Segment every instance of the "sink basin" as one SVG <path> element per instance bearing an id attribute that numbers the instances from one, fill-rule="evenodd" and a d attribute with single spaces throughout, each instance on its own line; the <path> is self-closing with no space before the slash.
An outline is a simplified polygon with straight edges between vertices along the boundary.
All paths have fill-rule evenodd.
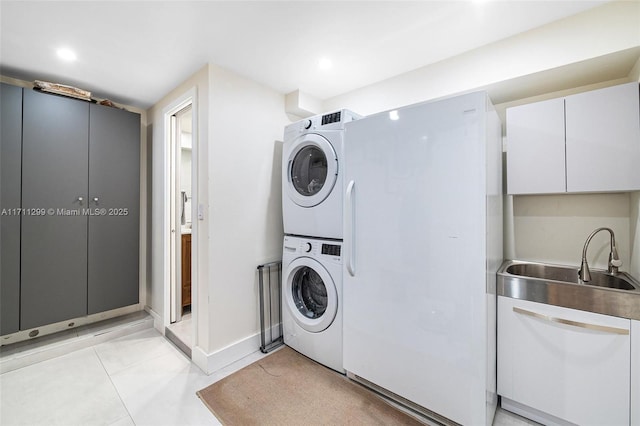
<path id="1" fill-rule="evenodd" d="M 623 272 L 614 276 L 604 271 L 591 270 L 591 281 L 585 283 L 579 279 L 578 268 L 558 266 L 539 263 L 516 263 L 506 267 L 505 272 L 514 275 L 533 278 L 571 283 L 588 285 L 628 291 L 639 290 L 632 282 L 632 278 Z"/>
<path id="2" fill-rule="evenodd" d="M 587 311 L 626 318 L 640 320 L 640 282 L 630 275 L 624 272 L 613 275 L 603 270 L 591 270 L 591 281 L 585 283 L 579 279 L 578 267 L 572 266 L 553 265 L 535 262 L 515 261 L 506 261 L 498 271 L 497 284 L 498 295 Z"/>
<path id="3" fill-rule="evenodd" d="M 583 284 L 614 289 L 625 290 L 637 290 L 635 286 L 626 278 L 626 274 L 622 273 L 624 274 L 614 276 L 606 273 L 596 271 L 591 273 L 591 281 L 587 282 Z"/>
<path id="4" fill-rule="evenodd" d="M 555 266 L 538 263 L 519 263 L 510 265 L 506 268 L 506 272 L 510 274 L 521 276 L 541 279 L 574 283 L 578 284 L 578 269 L 574 268 Z"/>

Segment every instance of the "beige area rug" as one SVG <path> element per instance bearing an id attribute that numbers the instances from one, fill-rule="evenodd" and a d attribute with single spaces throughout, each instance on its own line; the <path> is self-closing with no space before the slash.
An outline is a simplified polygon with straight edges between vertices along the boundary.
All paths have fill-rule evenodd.
<path id="1" fill-rule="evenodd" d="M 285 347 L 196 393 L 223 425 L 421 425 L 418 421 L 393 407 L 371 392 L 341 375 L 307 358 L 288 347 Z"/>

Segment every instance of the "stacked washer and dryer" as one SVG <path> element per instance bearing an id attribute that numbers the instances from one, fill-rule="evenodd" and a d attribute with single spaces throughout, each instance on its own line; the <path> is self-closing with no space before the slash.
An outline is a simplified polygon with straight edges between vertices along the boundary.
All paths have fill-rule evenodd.
<path id="1" fill-rule="evenodd" d="M 343 373 L 342 272 L 344 124 L 362 117 L 348 110 L 341 110 L 327 114 L 319 115 L 293 123 L 285 128 L 283 151 L 282 195 L 284 224 L 282 313 L 284 342 L 293 349 L 326 366 Z"/>

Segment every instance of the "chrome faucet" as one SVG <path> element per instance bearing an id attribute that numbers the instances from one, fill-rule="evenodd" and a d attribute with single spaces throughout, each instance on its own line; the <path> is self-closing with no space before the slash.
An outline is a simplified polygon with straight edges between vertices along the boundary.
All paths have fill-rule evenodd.
<path id="1" fill-rule="evenodd" d="M 614 275 L 618 273 L 618 267 L 622 266 L 622 262 L 619 258 L 616 246 L 614 233 L 612 229 L 606 227 L 602 227 L 593 231 L 588 237 L 583 248 L 581 265 L 579 272 L 579 277 L 583 282 L 587 282 L 591 281 L 591 276 L 586 256 L 588 246 L 594 235 L 600 231 L 607 230 L 610 234 L 610 250 L 608 262 L 608 273 Z"/>

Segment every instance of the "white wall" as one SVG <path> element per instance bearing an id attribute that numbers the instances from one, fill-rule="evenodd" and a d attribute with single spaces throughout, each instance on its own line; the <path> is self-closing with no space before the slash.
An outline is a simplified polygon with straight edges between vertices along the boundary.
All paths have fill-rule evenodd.
<path id="1" fill-rule="evenodd" d="M 281 203 L 281 141 L 284 127 L 288 122 L 285 112 L 284 95 L 215 65 L 207 65 L 166 96 L 149 110 L 150 130 L 153 136 L 153 283 L 150 290 L 150 306 L 161 318 L 164 311 L 164 252 L 163 229 L 166 198 L 163 183 L 166 177 L 163 114 L 165 109 L 193 87 L 197 88 L 197 135 L 194 131 L 197 148 L 193 150 L 192 163 L 198 168 L 197 202 L 205 207 L 203 220 L 193 220 L 195 243 L 198 247 L 197 298 L 194 314 L 197 319 L 197 336 L 195 340 L 194 361 L 208 373 L 240 356 L 258 349 L 259 317 L 259 300 L 256 268 L 259 264 L 281 259 L 283 237 Z M 231 356 L 223 352 L 234 345 L 242 349 L 230 349 Z"/>
<path id="2" fill-rule="evenodd" d="M 211 274 L 209 308 L 211 318 L 209 334 L 210 343 L 209 352 L 215 352 L 259 333 L 259 303 L 256 268 L 260 263 L 281 259 L 283 235 L 281 203 L 281 143 L 284 127 L 288 122 L 285 112 L 285 96 L 273 90 L 212 64 L 208 75 L 211 83 L 210 98 L 210 145 L 209 155 L 210 185 L 209 194 L 211 230 L 209 245 Z"/>
<path id="3" fill-rule="evenodd" d="M 197 194 L 194 194 L 206 208 L 208 192 L 208 170 L 206 161 L 209 142 L 209 66 L 206 65 L 172 91 L 166 95 L 147 111 L 149 143 L 152 156 L 152 182 L 151 279 L 148 289 L 148 305 L 158 322 L 157 327 L 162 328 L 165 318 L 164 293 L 165 249 L 168 244 L 164 239 L 166 197 L 168 190 L 165 186 L 165 180 L 168 169 L 167 149 L 165 145 L 164 110 L 178 99 L 193 89 L 196 91 L 196 110 L 198 117 L 194 117 L 194 138 L 198 139 L 197 158 L 192 158 L 192 164 L 197 167 L 198 177 Z M 192 277 L 192 281 L 197 281 L 197 294 L 193 295 L 198 300 L 208 300 L 209 294 L 208 278 L 209 274 L 208 261 L 208 252 L 209 218 L 205 208 L 205 220 L 194 222 L 192 246 L 197 248 L 198 263 L 199 267 L 196 275 Z M 197 334 L 194 339 L 195 346 L 208 348 L 209 314 L 205 308 L 194 312 L 197 322 L 196 326 Z"/>
<path id="4" fill-rule="evenodd" d="M 522 88 L 514 87 L 513 81 L 541 83 L 539 78 L 525 79 L 538 73 L 544 74 L 554 69 L 564 70 L 573 63 L 597 59 L 601 63 L 603 57 L 640 46 L 640 30 L 638 26 L 640 2 L 614 2 L 455 57 L 325 101 L 324 109 L 348 108 L 365 115 L 405 105 L 480 89 L 495 90 L 510 101 L 495 107 L 503 118 L 505 107 L 636 80 L 640 72 L 640 59 L 628 76 L 611 80 L 606 70 L 602 69 L 602 80 L 583 87 L 567 87 L 559 93 L 536 92 L 540 87 Z M 620 254 L 625 263 L 622 269 L 636 272 L 636 277 L 640 277 L 640 219 L 638 215 L 640 195 L 626 193 L 574 195 L 505 197 L 505 258 L 542 261 L 579 266 L 584 241 L 592 230 L 601 226 L 610 226 L 615 230 Z M 589 252 L 589 259 L 593 266 L 606 267 L 608 253 L 603 246 L 609 242 L 603 233 L 593 240 Z M 516 96 L 527 92 L 532 98 L 520 99 Z M 564 81 L 572 81 L 567 76 L 554 74 Z"/>
<path id="5" fill-rule="evenodd" d="M 414 103 L 483 88 L 538 73 L 640 46 L 640 32 L 637 27 L 640 14 L 640 2 L 622 2 L 610 3 L 466 53 L 327 100 L 323 103 L 326 111 L 341 108 L 349 108 L 360 114 L 365 115 Z M 601 66 L 600 73 L 605 76 L 608 70 Z M 493 102 L 506 102 L 495 98 Z M 611 76 L 602 78 L 610 81 Z"/>
<path id="6" fill-rule="evenodd" d="M 533 195 L 513 196 L 513 209 L 515 232 L 515 253 L 512 253 L 512 258 L 579 266 L 584 243 L 590 233 L 598 227 L 610 227 L 615 233 L 618 250 L 624 266 L 622 270 L 629 270 L 631 256 L 630 209 L 630 193 L 610 193 L 606 194 Z M 609 233 L 601 232 L 594 237 L 589 246 L 588 254 L 589 266 L 606 270 L 609 251 Z"/>

